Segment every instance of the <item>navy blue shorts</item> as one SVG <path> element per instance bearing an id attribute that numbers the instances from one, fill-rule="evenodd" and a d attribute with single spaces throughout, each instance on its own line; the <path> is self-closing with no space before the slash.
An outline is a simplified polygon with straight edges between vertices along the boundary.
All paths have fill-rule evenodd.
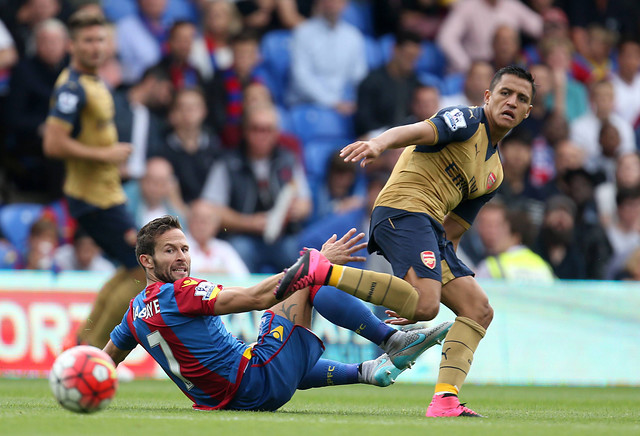
<path id="1" fill-rule="evenodd" d="M 234 397 L 224 409 L 255 410 L 274 411 L 289 401 L 295 392 L 300 382 L 316 364 L 325 349 L 321 340 L 311 331 L 269 311 L 265 311 L 260 323 L 258 340 L 252 351 L 252 357 L 244 374 L 239 388 Z"/>
<path id="2" fill-rule="evenodd" d="M 138 232 L 134 222 L 124 204 L 103 209 L 72 197 L 67 197 L 70 213 L 78 222 L 81 228 L 91 236 L 106 255 L 129 269 L 139 267 L 135 253 L 135 247 L 126 242 L 124 235 L 131 231 Z"/>
<path id="3" fill-rule="evenodd" d="M 397 277 L 404 278 L 412 266 L 418 277 L 434 279 L 445 284 L 454 278 L 475 275 L 464 263 L 457 258 L 452 242 L 446 239 L 444 229 L 441 224 L 425 213 L 417 213 L 386 207 L 377 206 L 372 213 L 368 249 L 369 253 L 377 252 L 381 254 L 391 263 L 394 273 Z"/>

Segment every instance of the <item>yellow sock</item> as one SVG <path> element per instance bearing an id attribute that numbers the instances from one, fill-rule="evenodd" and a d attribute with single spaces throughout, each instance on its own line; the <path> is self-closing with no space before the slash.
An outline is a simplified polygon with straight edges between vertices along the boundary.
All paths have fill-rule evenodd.
<path id="1" fill-rule="evenodd" d="M 473 356 L 481 339 L 485 336 L 486 330 L 476 322 L 466 317 L 458 316 L 448 333 L 442 347 L 442 356 L 439 373 L 435 389 L 435 394 L 451 393 L 457 395 L 466 378 L 473 360 Z"/>
<path id="2" fill-rule="evenodd" d="M 415 288 L 407 282 L 392 275 L 338 265 L 333 265 L 327 283 L 364 301 L 387 307 L 395 311 L 400 316 L 409 319 L 413 319 L 417 305 L 419 295 Z"/>

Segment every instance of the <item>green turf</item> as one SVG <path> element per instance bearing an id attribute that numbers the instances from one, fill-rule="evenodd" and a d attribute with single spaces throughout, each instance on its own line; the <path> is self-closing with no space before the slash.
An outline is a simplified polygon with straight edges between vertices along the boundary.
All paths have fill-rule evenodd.
<path id="1" fill-rule="evenodd" d="M 117 397 L 107 410 L 91 415 L 81 415 L 68 412 L 55 403 L 45 380 L 0 380 L 0 435 L 119 435 L 130 434 L 154 436 L 163 435 L 274 435 L 282 436 L 339 435 L 359 436 L 380 435 L 398 436 L 413 435 L 543 435 L 640 435 L 640 388 L 503 387 L 465 386 L 462 398 L 475 410 L 486 415 L 487 419 L 458 418 L 448 419 L 426 419 L 423 415 L 433 387 L 425 385 L 397 384 L 385 389 L 366 386 L 346 386 L 298 392 L 289 404 L 276 413 L 248 412 L 195 412 L 190 407 L 190 403 L 170 381 L 137 381 L 121 385 Z"/>

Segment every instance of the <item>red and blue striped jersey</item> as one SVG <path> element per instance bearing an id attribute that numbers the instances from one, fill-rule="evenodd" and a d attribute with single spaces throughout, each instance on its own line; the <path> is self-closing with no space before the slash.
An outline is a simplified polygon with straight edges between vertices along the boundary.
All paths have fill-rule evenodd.
<path id="1" fill-rule="evenodd" d="M 194 409 L 216 409 L 224 407 L 234 396 L 251 355 L 250 347 L 227 331 L 222 321 L 214 312 L 216 297 L 223 287 L 200 279 L 186 278 L 172 283 L 155 283 L 150 285 L 133 299 L 121 323 L 111 332 L 111 339 L 116 347 L 123 350 L 132 350 L 139 342 L 178 386 L 194 403 Z"/>

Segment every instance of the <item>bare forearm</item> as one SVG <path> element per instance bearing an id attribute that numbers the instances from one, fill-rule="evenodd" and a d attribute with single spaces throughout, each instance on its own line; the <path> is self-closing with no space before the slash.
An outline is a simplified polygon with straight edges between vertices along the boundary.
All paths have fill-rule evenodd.
<path id="1" fill-rule="evenodd" d="M 51 123 L 47 122 L 45 126 L 43 145 L 45 155 L 52 158 L 61 159 L 68 159 L 70 158 L 102 161 L 103 157 L 100 148 L 89 147 L 70 137 L 70 135 L 60 127 Z"/>
<path id="2" fill-rule="evenodd" d="M 264 310 L 272 306 L 278 302 L 275 298 L 274 293 L 279 280 L 283 277 L 283 273 L 278 274 L 270 277 L 253 286 L 246 288 L 232 287 L 234 288 L 226 288 L 218 294 L 215 304 L 215 311 L 216 315 L 222 315 L 232 313 L 240 313 L 255 310 Z"/>
<path id="3" fill-rule="evenodd" d="M 417 123 L 395 127 L 384 132 L 372 140 L 379 143 L 384 147 L 385 150 L 391 148 L 400 148 L 416 144 L 420 144 L 429 145 L 433 143 L 435 139 L 435 133 L 431 124 L 422 121 Z"/>
<path id="4" fill-rule="evenodd" d="M 130 350 L 121 350 L 115 346 L 111 340 L 109 341 L 102 351 L 106 352 L 114 362 L 116 366 L 125 359 L 130 352 Z"/>

